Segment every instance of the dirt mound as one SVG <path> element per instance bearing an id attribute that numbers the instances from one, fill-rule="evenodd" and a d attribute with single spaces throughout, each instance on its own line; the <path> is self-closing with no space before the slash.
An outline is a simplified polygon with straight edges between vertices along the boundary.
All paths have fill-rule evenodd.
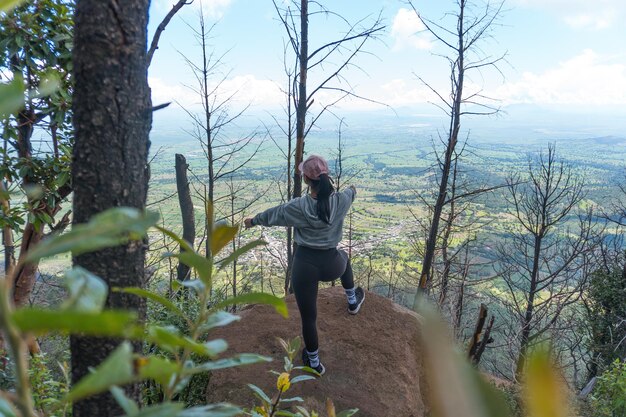
<path id="1" fill-rule="evenodd" d="M 318 300 L 318 329 L 320 344 L 320 357 L 326 368 L 326 374 L 319 379 L 295 384 L 288 392 L 289 396 L 299 396 L 303 398 L 306 406 L 324 413 L 326 398 L 332 398 L 338 411 L 355 407 L 361 409 L 357 416 L 366 417 L 421 417 L 426 414 L 421 357 L 418 341 L 418 319 L 414 313 L 368 291 L 360 313 L 355 316 L 347 314 L 345 296 L 341 287 L 320 289 Z M 211 338 L 221 337 L 228 341 L 230 353 L 254 352 L 273 357 L 274 362 L 219 371 L 212 374 L 207 390 L 208 402 L 228 401 L 245 406 L 253 406 L 254 398 L 246 383 L 253 383 L 271 394 L 275 393 L 275 376 L 267 372 L 272 369 L 281 371 L 284 353 L 276 338 L 291 339 L 300 335 L 300 319 L 294 297 L 288 296 L 289 319 L 284 319 L 270 307 L 256 305 L 242 312 L 240 321 L 212 333 Z M 297 358 L 296 365 L 302 365 Z"/>

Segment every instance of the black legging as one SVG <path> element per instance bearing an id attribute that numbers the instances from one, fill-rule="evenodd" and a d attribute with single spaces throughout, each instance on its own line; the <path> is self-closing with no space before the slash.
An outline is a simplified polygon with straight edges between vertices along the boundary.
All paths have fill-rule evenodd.
<path id="1" fill-rule="evenodd" d="M 349 289 L 354 287 L 353 272 L 347 254 L 334 248 L 321 250 L 299 246 L 295 253 L 292 272 L 292 285 L 301 316 L 302 326 L 302 331 L 306 348 L 310 353 L 318 350 L 318 340 L 316 324 L 317 312 L 316 305 L 319 281 L 331 281 L 340 277 L 343 288 Z"/>

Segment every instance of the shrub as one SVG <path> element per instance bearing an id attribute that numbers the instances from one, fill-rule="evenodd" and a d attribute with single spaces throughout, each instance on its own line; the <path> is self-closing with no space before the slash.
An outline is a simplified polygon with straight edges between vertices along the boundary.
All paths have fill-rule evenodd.
<path id="1" fill-rule="evenodd" d="M 615 360 L 609 369 L 599 376 L 591 399 L 591 403 L 597 417 L 621 417 L 626 416 L 626 362 Z"/>

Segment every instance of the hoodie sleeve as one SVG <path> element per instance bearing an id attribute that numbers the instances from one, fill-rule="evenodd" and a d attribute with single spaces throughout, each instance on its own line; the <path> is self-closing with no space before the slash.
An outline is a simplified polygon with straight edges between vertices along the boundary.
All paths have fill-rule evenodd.
<path id="1" fill-rule="evenodd" d="M 300 198 L 295 198 L 288 202 L 278 206 L 268 209 L 263 212 L 256 215 L 253 219 L 253 225 L 274 226 L 287 226 L 300 227 L 307 226 L 308 223 L 300 207 Z"/>
<path id="2" fill-rule="evenodd" d="M 347 196 L 349 199 L 350 203 L 354 202 L 357 192 L 355 186 L 351 185 L 343 191 L 343 194 Z"/>

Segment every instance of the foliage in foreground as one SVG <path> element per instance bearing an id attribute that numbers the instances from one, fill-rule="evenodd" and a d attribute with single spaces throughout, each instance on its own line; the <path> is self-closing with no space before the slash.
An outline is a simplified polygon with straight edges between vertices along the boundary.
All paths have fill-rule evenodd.
<path id="1" fill-rule="evenodd" d="M 315 411 L 310 412 L 302 406 L 295 406 L 296 411 L 295 413 L 283 408 L 284 405 L 303 401 L 302 397 L 296 397 L 284 398 L 283 396 L 290 388 L 294 384 L 308 380 L 315 379 L 313 376 L 304 374 L 293 376 L 291 375 L 297 370 L 307 372 L 312 374 L 319 375 L 314 369 L 306 366 L 294 366 L 294 359 L 300 351 L 301 342 L 299 337 L 287 342 L 281 338 L 279 341 L 281 345 L 287 354 L 284 358 L 284 364 L 282 372 L 270 371 L 277 376 L 275 393 L 271 398 L 264 390 L 253 384 L 248 384 L 249 388 L 253 391 L 255 396 L 262 404 L 245 413 L 253 417 L 271 417 L 275 416 L 296 417 L 317 417 L 320 415 Z M 327 398 L 326 407 L 326 412 L 328 417 L 349 417 L 357 413 L 358 409 L 345 410 L 337 414 L 333 402 Z"/>
<path id="2" fill-rule="evenodd" d="M 626 416 L 626 362 L 615 360 L 609 369 L 599 376 L 591 401 L 595 417 L 615 417 Z"/>
<path id="3" fill-rule="evenodd" d="M 210 223 L 211 252 L 207 258 L 198 254 L 188 243 L 169 231 L 161 229 L 177 241 L 183 250 L 177 254 L 169 254 L 194 269 L 199 279 L 181 282 L 180 287 L 186 288 L 185 295 L 196 303 L 198 314 L 191 319 L 171 300 L 159 294 L 139 288 L 116 288 L 112 289 L 144 297 L 159 304 L 181 319 L 188 331 L 184 334 L 180 328 L 141 323 L 135 312 L 103 309 L 109 288 L 102 279 L 77 266 L 66 272 L 65 281 L 70 296 L 58 309 L 24 308 L 14 310 L 9 297 L 11 277 L 5 277 L 0 288 L 0 324 L 5 336 L 15 368 L 15 395 L 6 392 L 0 396 L 0 414 L 8 416 L 36 416 L 36 408 L 45 403 L 49 414 L 60 415 L 67 405 L 84 398 L 110 390 L 128 416 L 165 414 L 173 416 L 183 416 L 193 412 L 195 416 L 233 416 L 242 413 L 241 408 L 228 404 L 216 404 L 185 409 L 185 404 L 176 400 L 193 376 L 219 369 L 267 361 L 271 359 L 254 354 L 241 354 L 226 358 L 219 357 L 228 347 L 223 339 L 205 341 L 211 329 L 231 323 L 238 317 L 224 311 L 224 307 L 237 303 L 263 303 L 273 305 L 280 314 L 287 315 L 285 301 L 265 293 L 248 294 L 225 300 L 206 308 L 209 302 L 214 272 L 227 266 L 239 256 L 262 242 L 254 242 L 218 262 L 214 262 L 214 257 L 230 242 L 237 232 L 237 227 Z M 119 337 L 128 340 L 141 340 L 159 347 L 170 355 L 134 353 L 129 341 L 121 343 L 115 351 L 90 374 L 74 385 L 64 398 L 56 404 L 33 391 L 26 354 L 26 342 L 29 337 L 50 333 L 77 334 L 93 336 Z M 127 208 L 117 208 L 101 213 L 86 224 L 76 226 L 69 232 L 43 242 L 25 257 L 25 262 L 35 262 L 42 258 L 70 252 L 74 255 L 143 239 L 148 229 L 155 226 L 159 216 Z M 156 381 L 163 397 L 160 403 L 143 409 L 123 393 L 119 386 L 146 380 Z M 37 363 L 31 363 L 30 374 L 40 372 L 40 378 L 46 379 L 45 373 L 37 371 Z"/>
<path id="4" fill-rule="evenodd" d="M 190 244 L 168 230 L 158 227 L 160 231 L 174 239 L 181 247 L 181 253 L 165 255 L 176 258 L 193 269 L 198 279 L 176 282 L 176 293 L 172 299 L 145 289 L 133 287 L 111 289 L 146 298 L 167 312 L 168 323 L 141 323 L 135 312 L 104 309 L 109 288 L 103 280 L 78 266 L 67 271 L 65 275 L 68 297 L 58 309 L 24 308 L 14 310 L 9 297 L 10 278 L 5 277 L 0 286 L 0 328 L 4 333 L 9 346 L 15 375 L 15 393 L 0 391 L 0 416 L 7 417 L 46 415 L 66 415 L 72 403 L 109 390 L 127 416 L 229 417 L 244 414 L 243 408 L 226 403 L 187 407 L 185 392 L 193 378 L 220 369 L 268 361 L 272 359 L 248 352 L 221 359 L 228 346 L 224 339 L 206 340 L 211 329 L 237 321 L 239 317 L 223 310 L 232 304 L 259 303 L 272 305 L 283 316 L 288 315 L 284 300 L 265 293 L 248 293 L 216 302 L 211 299 L 213 276 L 245 253 L 264 242 L 254 241 L 218 261 L 214 258 L 237 235 L 238 227 L 214 223 L 209 219 L 210 254 L 206 257 L 196 252 Z M 142 239 L 150 228 L 155 227 L 158 216 L 127 208 L 115 208 L 97 215 L 89 223 L 76 226 L 69 232 L 44 241 L 25 257 L 26 262 L 37 262 L 42 258 L 69 252 L 75 255 Z M 26 344 L 29 337 L 51 333 L 76 334 L 95 336 L 117 337 L 125 339 L 114 352 L 89 374 L 69 389 L 69 382 L 55 384 L 43 358 L 36 357 L 28 363 Z M 278 375 L 278 397 L 249 412 L 254 416 L 292 416 L 311 417 L 319 415 L 297 406 L 297 413 L 279 409 L 282 405 L 299 399 L 281 399 L 281 395 L 294 383 L 314 378 L 305 374 L 291 378 L 291 372 L 296 369 L 316 373 L 308 367 L 293 367 L 293 360 L 300 342 L 283 343 L 288 355 L 283 372 Z M 142 408 L 132 399 L 127 397 L 121 385 L 150 380 L 153 403 Z M 130 340 L 139 340 L 155 348 L 141 354 L 133 351 Z M 336 415 L 329 401 L 328 417 L 349 417 L 357 410 L 350 410 Z M 263 400 L 270 398 L 261 389 L 251 384 L 256 395 Z"/>

